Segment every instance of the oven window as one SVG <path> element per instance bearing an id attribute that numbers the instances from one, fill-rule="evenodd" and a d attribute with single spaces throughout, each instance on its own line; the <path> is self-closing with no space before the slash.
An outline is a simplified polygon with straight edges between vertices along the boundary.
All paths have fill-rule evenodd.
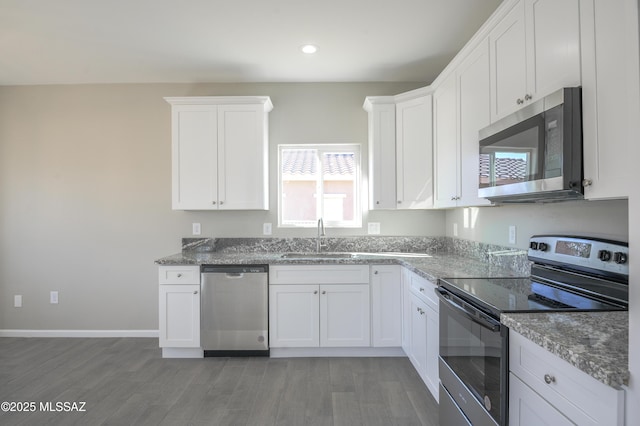
<path id="1" fill-rule="evenodd" d="M 469 388 L 481 405 L 485 407 L 491 416 L 500 424 L 501 410 L 501 361 L 503 340 L 500 331 L 492 331 L 457 313 L 445 303 L 440 303 L 440 310 L 446 309 L 446 315 L 440 315 L 440 356 L 449 366 L 463 383 Z"/>

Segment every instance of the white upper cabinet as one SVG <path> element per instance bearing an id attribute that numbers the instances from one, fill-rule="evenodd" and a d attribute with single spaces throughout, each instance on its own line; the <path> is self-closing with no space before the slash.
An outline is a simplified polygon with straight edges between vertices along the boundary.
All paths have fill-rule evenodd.
<path id="1" fill-rule="evenodd" d="M 273 108 L 269 97 L 184 97 L 164 99 L 172 105 L 172 207 L 176 210 L 241 210 L 245 209 L 268 210 L 268 112 Z"/>
<path id="2" fill-rule="evenodd" d="M 432 94 L 422 94 L 423 90 L 419 89 L 409 94 L 418 96 L 405 99 L 399 99 L 396 105 L 396 168 L 397 178 L 396 183 L 397 209 L 427 209 L 433 207 L 433 163 L 432 140 Z"/>
<path id="3" fill-rule="evenodd" d="M 458 173 L 459 166 L 458 161 L 457 113 L 456 90 L 456 82 L 455 73 L 451 73 L 435 91 L 433 97 L 434 109 L 433 113 L 434 133 L 434 153 L 435 157 L 434 166 L 435 175 L 434 204 L 435 208 L 455 207 L 459 196 Z"/>
<path id="4" fill-rule="evenodd" d="M 489 34 L 490 51 L 491 93 L 491 122 L 495 121 L 513 112 L 537 99 L 563 87 L 572 87 L 581 85 L 580 52 L 580 0 L 519 0 Z"/>
<path id="5" fill-rule="evenodd" d="M 464 60 L 434 91 L 434 155 L 435 185 L 434 206 L 440 208 L 485 205 L 489 204 L 488 200 L 478 198 L 479 153 L 478 130 L 490 124 L 489 110 L 490 100 L 489 65 L 489 54 L 488 43 L 485 38 Z"/>
<path id="6" fill-rule="evenodd" d="M 364 108 L 368 113 L 369 176 L 368 180 L 369 188 L 369 209 L 395 209 L 397 200 L 396 193 L 396 109 L 394 97 L 387 96 L 367 97 L 364 104 Z"/>
<path id="7" fill-rule="evenodd" d="M 630 169 L 628 147 L 630 143 L 637 143 L 637 136 L 640 132 L 640 94 L 638 76 L 638 66 L 639 58 L 637 4 L 635 0 L 605 2 L 594 0 L 581 1 L 583 88 L 582 92 L 583 118 L 584 177 L 588 184 L 584 188 L 586 199 L 625 198 L 631 194 Z"/>

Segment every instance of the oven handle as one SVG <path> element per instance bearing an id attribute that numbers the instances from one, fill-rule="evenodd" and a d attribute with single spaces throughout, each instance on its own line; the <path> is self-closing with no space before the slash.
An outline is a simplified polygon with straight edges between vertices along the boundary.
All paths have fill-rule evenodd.
<path id="1" fill-rule="evenodd" d="M 467 307 L 460 305 L 452 300 L 453 295 L 446 290 L 440 287 L 436 287 L 436 292 L 439 298 L 445 303 L 474 322 L 494 332 L 498 331 L 502 325 L 499 322 L 480 311 L 466 304 Z M 473 313 L 469 312 L 468 309 L 472 309 Z"/>

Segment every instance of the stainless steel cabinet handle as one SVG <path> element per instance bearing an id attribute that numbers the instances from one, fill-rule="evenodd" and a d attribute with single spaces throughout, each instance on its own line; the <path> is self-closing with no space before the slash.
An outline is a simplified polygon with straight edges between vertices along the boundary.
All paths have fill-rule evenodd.
<path id="1" fill-rule="evenodd" d="M 531 100 L 532 99 L 532 95 L 528 94 L 526 94 L 524 100 L 525 98 L 525 101 Z"/>
<path id="2" fill-rule="evenodd" d="M 544 382 L 548 384 L 555 383 L 556 381 L 555 377 L 548 374 L 545 374 L 544 377 Z"/>

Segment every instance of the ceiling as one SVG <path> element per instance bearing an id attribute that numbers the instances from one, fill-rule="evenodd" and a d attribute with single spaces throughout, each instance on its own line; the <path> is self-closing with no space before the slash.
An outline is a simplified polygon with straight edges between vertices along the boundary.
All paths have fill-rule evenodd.
<path id="1" fill-rule="evenodd" d="M 497 7 L 502 0 L 125 0 L 0 0 L 0 85 L 175 82 L 350 82 L 373 81 L 430 83 Z M 313 55 L 302 54 L 299 47 L 308 43 L 317 44 L 318 52 Z"/>

